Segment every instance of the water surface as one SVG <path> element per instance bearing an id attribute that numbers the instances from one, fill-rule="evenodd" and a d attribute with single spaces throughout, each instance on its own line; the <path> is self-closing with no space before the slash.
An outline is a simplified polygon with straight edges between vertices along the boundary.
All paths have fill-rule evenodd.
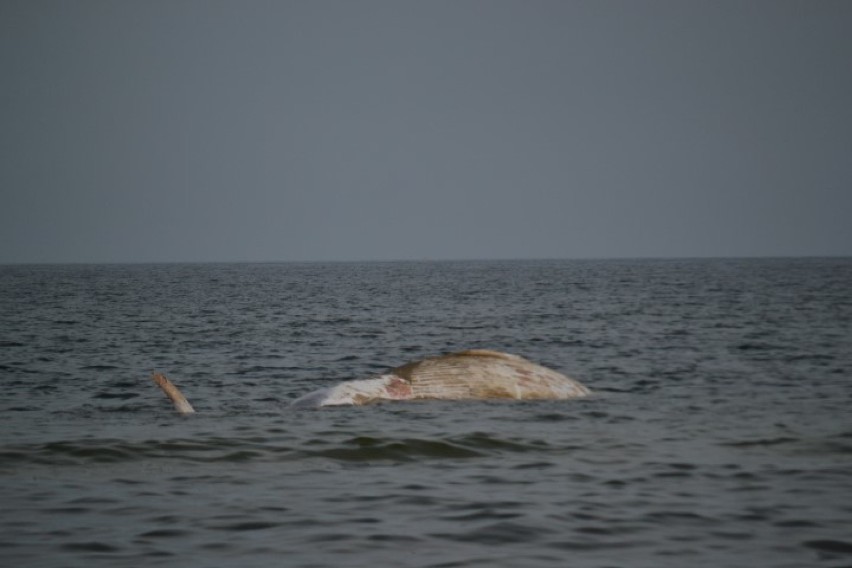
<path id="1" fill-rule="evenodd" d="M 24 566 L 288 566 L 513 567 L 852 566 L 852 414 L 852 260 L 848 259 L 687 260 L 0 266 L 0 557 Z M 369 376 L 412 359 L 465 348 L 491 348 L 515 353 L 573 376 L 596 391 L 589 399 L 554 402 L 410 402 L 355 408 L 292 410 L 288 402 L 308 391 L 347 379 Z M 148 376 L 156 369 L 180 384 L 199 414 L 178 417 Z"/>

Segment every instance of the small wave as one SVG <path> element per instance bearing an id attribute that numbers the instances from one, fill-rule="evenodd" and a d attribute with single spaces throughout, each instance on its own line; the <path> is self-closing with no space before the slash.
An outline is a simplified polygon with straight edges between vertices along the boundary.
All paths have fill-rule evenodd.
<path id="1" fill-rule="evenodd" d="M 811 520 L 803 519 L 790 519 L 788 520 L 778 521 L 772 524 L 775 526 L 785 528 L 812 528 L 821 526 L 820 524 Z"/>
<path id="2" fill-rule="evenodd" d="M 806 541 L 802 544 L 806 547 L 824 552 L 836 554 L 852 554 L 852 543 L 844 541 L 825 539 L 820 540 L 814 540 Z"/>
<path id="3" fill-rule="evenodd" d="M 54 338 L 56 342 L 61 343 L 85 343 L 89 342 L 89 339 L 82 337 L 74 337 L 67 335 L 59 335 Z"/>
<path id="4" fill-rule="evenodd" d="M 69 551 L 82 552 L 109 553 L 118 552 L 120 549 L 112 545 L 96 541 L 92 541 L 90 542 L 75 542 L 63 544 L 62 548 Z"/>
<path id="5" fill-rule="evenodd" d="M 834 354 L 818 353 L 805 353 L 801 354 L 793 354 L 785 357 L 784 361 L 790 363 L 802 361 L 813 361 L 828 362 L 837 360 L 837 358 Z"/>
<path id="6" fill-rule="evenodd" d="M 780 437 L 776 438 L 767 438 L 727 442 L 720 443 L 720 445 L 729 447 L 744 448 L 767 446 L 771 446 L 796 442 L 798 439 L 787 437 Z"/>
<path id="7" fill-rule="evenodd" d="M 239 532 L 254 531 L 273 528 L 278 526 L 282 523 L 261 521 L 245 521 L 212 527 L 219 530 Z"/>
<path id="8" fill-rule="evenodd" d="M 157 529 L 149 531 L 137 535 L 141 538 L 181 538 L 191 533 L 190 531 L 181 529 Z"/>
<path id="9" fill-rule="evenodd" d="M 441 533 L 430 535 L 439 538 L 459 542 L 466 542 L 482 544 L 490 546 L 534 542 L 553 530 L 542 527 L 538 527 L 509 521 L 502 521 L 464 532 L 452 533 Z"/>
<path id="10" fill-rule="evenodd" d="M 96 394 L 92 396 L 92 398 L 99 399 L 116 399 L 125 400 L 137 397 L 140 395 L 138 393 L 118 392 L 120 393 L 108 392 L 102 392 Z"/>
<path id="11" fill-rule="evenodd" d="M 484 453 L 449 442 L 437 440 L 403 439 L 397 440 L 389 440 L 367 437 L 356 437 L 342 447 L 332 448 L 309 453 L 313 457 L 322 457 L 345 461 L 374 461 L 378 460 L 409 461 L 421 458 L 462 458 L 481 457 Z"/>
<path id="12" fill-rule="evenodd" d="M 424 460 L 447 460 L 470 459 L 504 454 L 549 452 L 557 450 L 543 441 L 506 439 L 483 433 L 472 433 L 460 436 L 430 438 L 357 436 L 318 448 L 315 441 L 307 440 L 295 446 L 283 446 L 279 440 L 255 436 L 247 438 L 237 437 L 224 438 L 153 440 L 131 442 L 117 439 L 83 440 L 68 440 L 37 444 L 9 446 L 0 454 L 4 467 L 18 467 L 30 465 L 72 466 L 156 460 L 175 460 L 199 463 L 230 462 L 290 462 L 318 458 L 344 462 L 404 462 Z"/>
<path id="13" fill-rule="evenodd" d="M 272 366 L 256 365 L 251 366 L 238 368 L 234 373 L 238 375 L 255 374 L 263 374 L 269 372 L 277 372 L 283 370 L 288 370 L 291 368 L 289 367 Z"/>
<path id="14" fill-rule="evenodd" d="M 782 346 L 767 343 L 751 342 L 747 342 L 736 345 L 735 348 L 740 351 L 766 351 L 784 349 Z"/>

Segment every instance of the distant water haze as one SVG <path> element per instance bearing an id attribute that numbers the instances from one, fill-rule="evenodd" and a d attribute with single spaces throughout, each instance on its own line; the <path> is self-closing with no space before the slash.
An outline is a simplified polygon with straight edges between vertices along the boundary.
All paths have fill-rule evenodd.
<path id="1" fill-rule="evenodd" d="M 782 256 L 852 256 L 852 106 L 852 72 L 852 3 L 841 1 L 698 1 L 608 2 L 586 1 L 278 1 L 82 2 L 6 0 L 0 6 L 0 67 L 3 83 L 0 125 L 0 262 L 106 262 Z"/>

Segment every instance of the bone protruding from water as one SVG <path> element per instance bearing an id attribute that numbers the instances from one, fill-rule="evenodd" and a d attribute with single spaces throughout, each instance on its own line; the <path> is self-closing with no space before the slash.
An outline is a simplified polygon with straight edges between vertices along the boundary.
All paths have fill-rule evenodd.
<path id="1" fill-rule="evenodd" d="M 165 375 L 158 373 L 153 373 L 152 379 L 163 391 L 172 402 L 179 413 L 184 414 L 191 414 L 196 411 L 181 392 Z"/>

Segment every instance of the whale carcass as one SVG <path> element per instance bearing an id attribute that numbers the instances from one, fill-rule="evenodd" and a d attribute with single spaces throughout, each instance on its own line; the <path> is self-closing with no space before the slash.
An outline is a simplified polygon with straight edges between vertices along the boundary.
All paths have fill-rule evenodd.
<path id="1" fill-rule="evenodd" d="M 427 358 L 405 364 L 373 378 L 349 381 L 302 396 L 291 403 L 296 407 L 313 407 L 370 404 L 385 401 L 414 400 L 486 400 L 493 399 L 548 400 L 580 398 L 590 394 L 590 390 L 577 381 L 555 371 L 532 362 L 519 356 L 490 350 L 474 349 Z M 178 412 L 187 413 L 189 405 L 174 385 L 161 375 L 155 375 L 155 380 L 174 403 Z"/>

